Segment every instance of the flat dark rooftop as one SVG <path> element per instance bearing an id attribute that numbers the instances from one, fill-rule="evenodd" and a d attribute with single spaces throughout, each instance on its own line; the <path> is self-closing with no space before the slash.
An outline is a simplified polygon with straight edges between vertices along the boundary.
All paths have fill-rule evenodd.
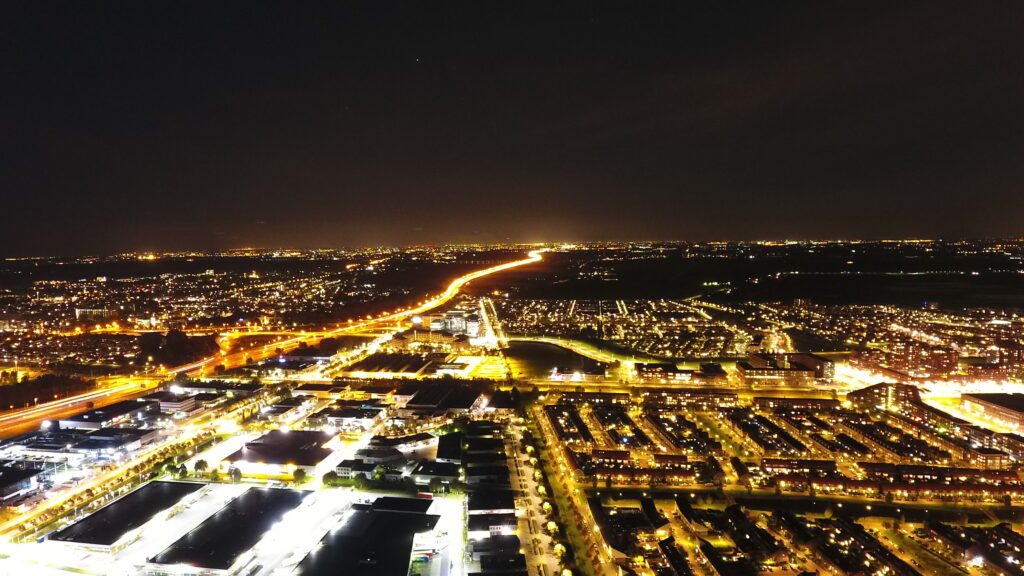
<path id="1" fill-rule="evenodd" d="M 1011 410 L 1019 412 L 1024 412 L 1024 394 L 998 393 L 971 393 L 963 396 L 973 398 Z"/>
<path id="2" fill-rule="evenodd" d="M 472 452 L 497 451 L 504 451 L 504 441 L 499 438 L 478 437 L 476 438 L 469 438 L 466 443 L 466 452 Z"/>
<path id="3" fill-rule="evenodd" d="M 500 424 L 494 422 L 482 420 L 475 420 L 467 423 L 465 427 L 465 433 L 467 437 L 474 438 L 493 437 L 501 433 L 502 427 Z"/>
<path id="4" fill-rule="evenodd" d="M 108 546 L 112 545 L 127 533 L 150 521 L 155 515 L 171 507 L 186 496 L 199 490 L 204 485 L 199 483 L 156 481 L 152 482 L 105 506 L 81 520 L 50 535 L 49 540 Z"/>
<path id="5" fill-rule="evenodd" d="M 225 396 L 219 393 L 211 392 L 204 392 L 202 393 L 198 393 L 193 396 L 197 403 L 209 402 L 221 399 Z"/>
<path id="6" fill-rule="evenodd" d="M 297 387 L 295 391 L 302 392 L 311 391 L 328 392 L 339 387 L 334 384 L 314 383 L 306 383 Z"/>
<path id="7" fill-rule="evenodd" d="M 418 475 L 441 476 L 450 476 L 455 477 L 459 475 L 461 467 L 457 464 L 423 460 L 417 465 L 411 474 Z"/>
<path id="8" fill-rule="evenodd" d="M 439 386 L 434 386 L 430 387 L 422 387 L 415 393 L 413 397 L 406 405 L 408 407 L 438 407 L 453 391 L 451 388 Z"/>
<path id="9" fill-rule="evenodd" d="M 53 429 L 49 430 L 29 433 L 25 439 L 24 445 L 32 449 L 45 450 L 62 450 L 66 449 L 68 445 L 78 443 L 86 438 L 86 431 L 77 429 Z"/>
<path id="10" fill-rule="evenodd" d="M 104 437 L 102 438 L 93 438 L 87 439 L 73 446 L 77 450 L 90 450 L 94 451 L 105 450 L 116 450 L 131 442 L 131 439 Z"/>
<path id="11" fill-rule="evenodd" d="M 472 531 L 489 529 L 493 526 L 504 526 L 515 527 L 518 521 L 514 513 L 497 513 L 495 514 L 476 514 L 467 516 L 467 527 Z"/>
<path id="12" fill-rule="evenodd" d="M 506 465 L 481 465 L 467 468 L 466 473 L 467 476 L 471 476 L 488 475 L 500 473 L 508 473 L 509 469 Z"/>
<path id="13" fill-rule="evenodd" d="M 415 534 L 431 530 L 436 526 L 439 516 L 413 513 L 368 510 L 357 510 L 351 514 L 340 529 L 328 533 L 321 541 L 319 547 L 298 565 L 297 575 L 305 576 L 407 576 L 413 542 Z"/>
<path id="14" fill-rule="evenodd" d="M 118 402 L 104 407 L 91 410 L 80 414 L 74 415 L 64 419 L 66 421 L 84 422 L 103 421 L 115 418 L 137 410 L 143 413 L 151 411 L 156 407 L 154 400 L 139 399 L 141 400 L 127 400 Z"/>
<path id="15" fill-rule="evenodd" d="M 147 395 L 141 398 L 145 400 L 163 402 L 177 402 L 188 398 L 191 396 L 184 394 L 180 394 L 167 390 L 162 391 L 158 391 Z"/>
<path id="16" fill-rule="evenodd" d="M 503 464 L 507 462 L 507 456 L 504 451 L 499 452 L 484 452 L 471 454 L 463 456 L 462 463 L 468 467 L 472 467 L 482 465 L 486 465 Z"/>
<path id="17" fill-rule="evenodd" d="M 158 432 L 153 429 L 119 428 L 113 427 L 104 427 L 88 433 L 88 438 L 117 438 L 129 441 L 141 438 Z"/>
<path id="18" fill-rule="evenodd" d="M 349 366 L 346 370 L 353 372 L 385 372 L 389 373 L 410 372 L 418 372 L 429 364 L 429 360 L 420 355 L 378 352 L 368 356 Z"/>
<path id="19" fill-rule="evenodd" d="M 358 388 L 361 391 L 366 394 L 373 395 L 385 395 L 392 394 L 398 389 L 393 385 L 364 385 Z"/>
<path id="20" fill-rule="evenodd" d="M 0 486 L 7 486 L 27 480 L 42 473 L 41 470 L 29 468 L 18 468 L 0 465 Z"/>
<path id="21" fill-rule="evenodd" d="M 504 573 L 525 571 L 527 567 L 524 554 L 514 553 L 512 554 L 502 554 L 486 555 L 482 556 L 480 562 L 482 573 Z"/>
<path id="22" fill-rule="evenodd" d="M 479 552 L 495 554 L 508 553 L 517 553 L 521 548 L 521 542 L 518 536 L 514 535 L 495 535 L 479 540 L 473 541 L 471 545 L 474 552 Z"/>
<path id="23" fill-rule="evenodd" d="M 331 434 L 313 431 L 295 430 L 290 431 L 278 430 L 271 430 L 259 438 L 245 444 L 243 448 L 230 455 L 225 459 L 231 462 L 241 461 L 252 462 L 261 462 L 280 465 L 289 464 L 304 466 L 315 466 L 330 454 L 331 450 L 322 447 L 332 438 Z"/>
<path id="24" fill-rule="evenodd" d="M 393 437 L 375 436 L 370 439 L 370 446 L 388 447 L 392 447 L 409 444 L 432 441 L 435 437 L 429 433 L 424 432 L 400 437 Z"/>
<path id="25" fill-rule="evenodd" d="M 214 570 L 225 570 L 231 567 L 237 558 L 255 545 L 267 530 L 280 521 L 285 513 L 299 506 L 309 492 L 286 489 L 264 488 L 250 488 L 191 531 L 154 557 L 149 559 L 149 563 L 166 565 L 183 564 Z"/>
<path id="26" fill-rule="evenodd" d="M 378 398 L 370 398 L 366 399 L 361 399 L 335 400 L 331 406 L 344 406 L 358 408 L 384 408 L 386 407 L 383 401 Z"/>
<path id="27" fill-rule="evenodd" d="M 428 511 L 434 501 L 429 498 L 409 498 L 389 496 L 376 498 L 372 505 L 372 510 L 377 511 L 402 512 L 424 514 Z"/>
<path id="28" fill-rule="evenodd" d="M 513 491 L 504 489 L 481 489 L 472 491 L 467 498 L 467 508 L 469 511 L 484 510 L 494 510 L 515 509 L 515 494 Z"/>
<path id="29" fill-rule="evenodd" d="M 466 388 L 455 389 L 451 394 L 446 396 L 442 406 L 447 409 L 458 409 L 467 410 L 471 408 L 480 397 L 482 393 Z M 412 400 L 415 401 L 416 397 Z"/>
<path id="30" fill-rule="evenodd" d="M 447 460 L 458 460 L 462 458 L 462 446 L 464 439 L 463 433 L 453 432 L 439 437 L 436 458 Z"/>

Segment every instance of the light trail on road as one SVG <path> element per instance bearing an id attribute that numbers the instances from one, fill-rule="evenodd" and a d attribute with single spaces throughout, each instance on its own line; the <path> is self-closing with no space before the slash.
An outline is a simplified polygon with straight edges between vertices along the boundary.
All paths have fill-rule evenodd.
<path id="1" fill-rule="evenodd" d="M 244 363 L 246 359 L 259 360 L 274 355 L 279 348 L 287 348 L 319 338 L 363 331 L 418 315 L 443 305 L 452 299 L 471 281 L 500 272 L 541 261 L 546 248 L 530 251 L 527 258 L 498 265 L 469 273 L 453 280 L 441 294 L 413 308 L 399 311 L 372 319 L 328 330 L 307 332 L 251 350 L 229 354 L 218 354 L 160 373 L 110 379 L 111 385 L 102 385 L 98 388 L 84 393 L 0 414 L 0 438 L 22 432 L 45 420 L 53 420 L 68 415 L 70 411 L 85 403 L 100 401 L 107 403 L 129 398 L 145 389 L 145 385 L 174 374 L 200 375 L 209 367 L 223 364 L 228 367 Z M 233 333 L 232 337 L 263 334 L 259 331 Z"/>
<path id="2" fill-rule="evenodd" d="M 129 468 L 145 462 L 153 455 L 174 445 L 183 445 L 197 436 L 202 428 L 195 427 L 191 431 L 151 447 L 121 465 L 71 489 L 62 490 L 60 494 L 28 512 L 19 515 L 0 526 L 0 533 L 5 533 L 46 511 L 55 509 L 91 489 L 98 488 L 118 479 Z M 366 329 L 367 327 L 400 320 L 431 310 L 446 303 L 456 296 L 466 284 L 479 278 L 521 266 L 541 261 L 546 249 L 530 251 L 528 258 L 476 271 L 457 278 L 438 296 L 411 309 L 402 310 L 360 323 L 339 328 L 326 334 L 338 334 Z M 151 381 L 152 377 L 124 378 L 124 383 L 95 390 L 0 416 L 0 432 L 6 427 L 24 426 L 26 422 L 38 421 L 80 403 L 110 396 L 126 395 L 143 390 L 139 384 Z M 217 355 L 176 369 L 172 372 L 187 372 L 194 371 L 218 359 L 222 361 L 228 356 Z M 302 335 L 263 347 L 263 352 L 306 340 L 310 335 Z M 243 407 L 239 406 L 232 409 L 227 418 L 232 420 Z M 118 382 L 123 379 L 116 379 L 111 382 Z M 254 354 L 250 350 L 246 355 Z"/>
<path id="3" fill-rule="evenodd" d="M 268 344 L 256 349 L 227 355 L 217 355 L 168 370 L 169 373 L 181 373 L 192 375 L 199 373 L 209 365 L 224 364 L 226 368 L 239 359 L 259 360 L 273 355 L 277 349 L 291 346 L 315 339 L 366 330 L 372 327 L 399 321 L 427 312 L 445 304 L 458 295 L 462 288 L 474 280 L 518 267 L 539 262 L 543 259 L 542 255 L 548 249 L 539 249 L 530 251 L 527 258 L 498 265 L 466 274 L 452 281 L 441 294 L 415 307 L 398 311 L 375 318 L 330 330 L 301 334 L 292 338 Z"/>
<path id="4" fill-rule="evenodd" d="M 22 431 L 27 427 L 32 427 L 45 420 L 53 420 L 68 414 L 90 402 L 105 405 L 130 397 L 145 390 L 145 385 L 154 383 L 151 377 L 121 377 L 101 380 L 101 382 L 110 382 L 110 385 L 101 384 L 98 388 L 74 396 L 42 403 L 32 407 L 18 409 L 0 414 L 0 438 Z"/>

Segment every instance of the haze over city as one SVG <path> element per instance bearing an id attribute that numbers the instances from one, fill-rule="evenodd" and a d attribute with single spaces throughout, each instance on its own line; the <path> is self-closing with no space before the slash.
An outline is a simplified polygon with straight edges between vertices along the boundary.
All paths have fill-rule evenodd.
<path id="1" fill-rule="evenodd" d="M 1019 237 L 1023 148 L 1021 4 L 942 2 L 896 5 L 889 3 L 651 3 L 639 8 L 612 3 L 327 3 L 300 8 L 270 3 L 14 3 L 3 7 L 0 172 L 8 220 L 0 230 L 0 253 L 11 255 L 95 254 L 153 250 L 350 246 L 549 241 L 964 237 Z"/>

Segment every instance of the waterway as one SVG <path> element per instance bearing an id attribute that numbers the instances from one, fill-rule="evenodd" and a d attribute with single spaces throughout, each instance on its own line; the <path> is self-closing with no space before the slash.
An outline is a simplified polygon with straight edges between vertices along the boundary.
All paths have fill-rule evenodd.
<path id="1" fill-rule="evenodd" d="M 559 368 L 582 372 L 601 371 L 601 364 L 598 362 L 561 347 L 545 343 L 512 341 L 504 352 L 515 379 L 547 379 L 554 368 Z"/>

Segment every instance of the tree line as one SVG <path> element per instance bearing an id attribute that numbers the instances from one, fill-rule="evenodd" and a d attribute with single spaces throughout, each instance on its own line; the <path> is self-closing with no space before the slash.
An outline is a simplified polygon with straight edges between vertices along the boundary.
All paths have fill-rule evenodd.
<path id="1" fill-rule="evenodd" d="M 189 363 L 202 358 L 213 355 L 219 352 L 220 348 L 216 341 L 216 336 L 195 336 L 191 337 L 179 330 L 171 330 L 164 334 L 155 332 L 139 335 L 140 362 L 146 362 L 151 358 L 154 363 L 167 366 L 176 366 Z"/>
<path id="2" fill-rule="evenodd" d="M 84 392 L 93 388 L 95 384 L 94 381 L 75 376 L 55 374 L 47 374 L 35 378 L 0 387 L 0 405 L 4 408 L 16 408 L 56 399 Z"/>

